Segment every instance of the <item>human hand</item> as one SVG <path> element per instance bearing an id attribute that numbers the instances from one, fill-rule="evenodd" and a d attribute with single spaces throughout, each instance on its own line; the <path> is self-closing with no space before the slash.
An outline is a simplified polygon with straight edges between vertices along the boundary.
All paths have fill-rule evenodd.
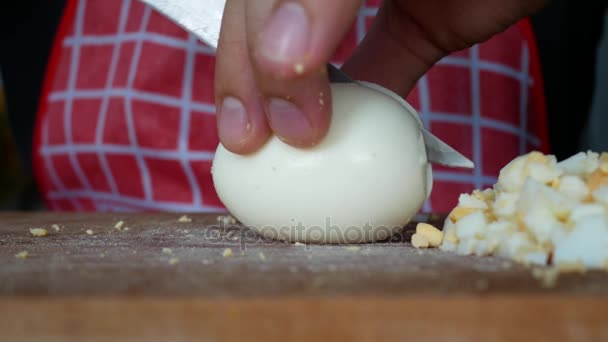
<path id="1" fill-rule="evenodd" d="M 325 67 L 357 16 L 362 0 L 227 0 L 217 53 L 215 83 L 219 138 L 223 145 L 232 152 L 242 154 L 256 152 L 273 133 L 290 145 L 303 148 L 316 145 L 327 133 L 331 116 L 331 95 Z M 403 96 L 407 95 L 421 76 L 438 61 L 448 54 L 484 41 L 541 8 L 548 0 L 385 0 L 379 11 L 372 27 L 355 52 L 343 66 L 343 70 L 355 79 L 377 83 Z"/>

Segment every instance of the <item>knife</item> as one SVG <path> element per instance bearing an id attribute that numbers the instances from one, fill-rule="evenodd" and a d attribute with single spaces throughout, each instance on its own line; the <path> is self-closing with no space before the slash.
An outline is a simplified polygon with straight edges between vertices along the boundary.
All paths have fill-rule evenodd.
<path id="1" fill-rule="evenodd" d="M 213 49 L 217 49 L 222 19 L 226 0 L 140 0 L 156 10 L 184 29 L 192 33 Z M 474 168 L 474 163 L 457 151 L 425 129 L 421 124 L 421 128 L 427 151 L 427 157 L 429 162 L 450 167 Z M 327 65 L 329 79 L 333 83 L 357 83 L 331 63 Z M 399 101 L 410 110 L 414 110 L 402 98 L 397 96 Z"/>

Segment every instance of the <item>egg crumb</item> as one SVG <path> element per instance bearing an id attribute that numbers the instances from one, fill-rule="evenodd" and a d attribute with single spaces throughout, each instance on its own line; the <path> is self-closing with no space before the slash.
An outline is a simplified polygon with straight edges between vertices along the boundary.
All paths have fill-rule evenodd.
<path id="1" fill-rule="evenodd" d="M 58 232 L 62 229 L 58 226 L 60 225 L 54 224 L 50 227 L 56 232 Z"/>
<path id="2" fill-rule="evenodd" d="M 265 257 L 264 253 L 260 252 L 258 255 L 259 259 L 263 261 L 267 260 L 266 259 L 266 255 Z"/>
<path id="3" fill-rule="evenodd" d="M 29 256 L 29 252 L 27 251 L 22 251 L 16 254 L 15 255 L 16 258 L 21 259 L 25 259 Z"/>
<path id="4" fill-rule="evenodd" d="M 187 216 L 188 215 L 185 215 L 181 216 L 178 220 L 178 222 L 183 223 L 188 223 L 192 222 L 192 219 Z"/>
<path id="5" fill-rule="evenodd" d="M 440 246 L 442 242 L 444 237 L 444 233 L 440 230 L 430 224 L 421 222 L 417 224 L 416 229 L 416 234 L 424 236 L 428 241 L 429 247 L 436 247 Z"/>
<path id="6" fill-rule="evenodd" d="M 236 224 L 237 221 L 233 216 L 229 215 L 223 216 L 225 215 L 221 215 L 216 218 L 216 222 L 217 221 L 224 224 L 225 225 L 229 225 Z"/>
<path id="7" fill-rule="evenodd" d="M 169 259 L 168 263 L 171 265 L 175 265 L 175 264 L 179 263 L 179 258 L 173 258 Z"/>
<path id="8" fill-rule="evenodd" d="M 506 258 L 529 267 L 550 267 L 549 271 L 533 271 L 537 278 L 542 278 L 545 284 L 550 284 L 555 277 L 554 273 L 583 272 L 588 269 L 603 269 L 608 258 L 608 172 L 608 153 L 599 154 L 591 151 L 578 153 L 568 159 L 558 162 L 555 156 L 534 151 L 515 158 L 501 169 L 496 184 L 491 188 L 475 191 L 460 196 L 457 204 L 445 219 L 440 249 L 462 255 L 495 256 Z M 411 243 L 422 246 L 434 244 L 429 236 L 422 237 L 422 230 L 417 228 Z"/>
<path id="9" fill-rule="evenodd" d="M 165 254 L 172 254 L 173 252 L 171 248 L 165 248 L 167 247 L 163 248 L 162 249 L 162 253 Z"/>
<path id="10" fill-rule="evenodd" d="M 118 230 L 122 230 L 124 223 L 124 221 L 119 221 L 115 224 L 114 228 Z"/>
<path id="11" fill-rule="evenodd" d="M 40 228 L 30 228 L 29 230 L 31 235 L 35 236 L 36 237 L 41 237 L 46 236 L 48 235 L 48 231 L 46 229 Z"/>
<path id="12" fill-rule="evenodd" d="M 86 234 L 91 235 L 95 234 L 94 233 L 93 230 L 89 229 L 87 231 L 86 229 Z"/>
<path id="13" fill-rule="evenodd" d="M 223 251 L 222 255 L 224 258 L 231 257 L 233 256 L 233 252 L 231 248 L 227 248 Z"/>
<path id="14" fill-rule="evenodd" d="M 426 236 L 416 233 L 414 235 L 413 233 L 411 240 L 411 244 L 416 248 L 428 248 L 430 245 L 428 238 Z"/>

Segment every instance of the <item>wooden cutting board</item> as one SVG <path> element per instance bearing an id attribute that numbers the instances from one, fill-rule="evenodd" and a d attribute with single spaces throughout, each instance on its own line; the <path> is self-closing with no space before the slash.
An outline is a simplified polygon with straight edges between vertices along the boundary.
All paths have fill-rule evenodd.
<path id="1" fill-rule="evenodd" d="M 301 246 L 265 240 L 240 225 L 220 225 L 216 214 L 189 215 L 191 222 L 178 222 L 179 214 L 105 214 L 9 213 L 0 216 L 0 340 L 60 339 L 65 340 L 280 340 L 308 339 L 373 340 L 469 340 L 498 341 L 529 340 L 574 341 L 608 340 L 608 297 L 608 273 L 594 272 L 561 276 L 554 287 L 547 288 L 526 268 L 498 258 L 463 257 L 434 250 L 415 250 L 408 242 L 413 225 L 406 228 L 391 241 L 355 246 Z M 34 238 L 29 228 L 46 228 L 48 236 Z M 113 227 L 121 219 L 128 230 L 119 231 Z M 14 255 L 28 251 L 28 257 L 22 260 Z M 226 249 L 230 249 L 233 256 L 224 256 Z M 443 219 L 437 216 L 435 224 L 440 225 Z M 60 227 L 59 232 L 52 229 L 53 223 Z"/>

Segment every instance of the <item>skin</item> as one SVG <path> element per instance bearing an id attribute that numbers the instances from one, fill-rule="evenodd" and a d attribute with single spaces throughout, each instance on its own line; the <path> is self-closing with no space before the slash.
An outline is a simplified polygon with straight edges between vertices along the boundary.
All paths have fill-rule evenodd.
<path id="1" fill-rule="evenodd" d="M 218 113 L 218 130 L 221 143 L 230 151 L 240 154 L 248 154 L 257 151 L 273 133 L 290 145 L 302 148 L 314 146 L 326 135 L 331 117 L 331 95 L 325 66 L 356 18 L 361 4 L 361 0 L 227 0 L 217 53 L 215 84 Z M 527 16 L 541 9 L 548 0 L 385 0 L 378 13 L 368 34 L 342 68 L 351 78 L 377 83 L 405 97 L 422 75 L 444 56 L 487 40 Z"/>

